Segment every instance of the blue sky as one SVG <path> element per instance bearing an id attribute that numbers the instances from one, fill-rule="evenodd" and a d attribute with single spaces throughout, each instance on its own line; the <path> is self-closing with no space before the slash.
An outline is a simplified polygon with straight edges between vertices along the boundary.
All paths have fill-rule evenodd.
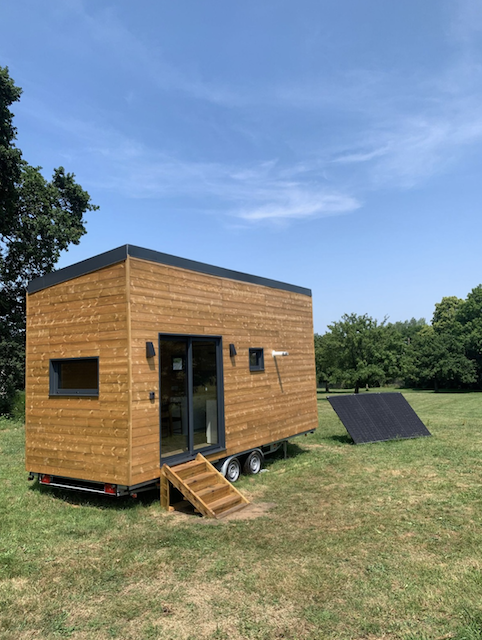
<path id="1" fill-rule="evenodd" d="M 87 234 L 61 258 L 60 267 L 127 243 L 311 288 L 313 293 L 315 331 L 323 332 L 328 324 L 351 311 L 393 321 L 432 316 L 434 304 L 450 294 L 462 297 L 481 282 L 482 110 L 482 4 L 477 0 L 299 0 L 189 1 L 181 2 L 77 0 L 4 0 L 1 12 L 0 62 L 25 92 L 15 108 L 18 144 L 29 163 L 42 166 L 47 177 L 60 164 L 73 173 L 101 210 L 87 215 Z"/>

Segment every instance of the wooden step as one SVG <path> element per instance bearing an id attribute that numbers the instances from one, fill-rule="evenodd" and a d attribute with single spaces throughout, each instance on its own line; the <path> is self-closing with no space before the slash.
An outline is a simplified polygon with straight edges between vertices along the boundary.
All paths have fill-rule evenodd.
<path id="1" fill-rule="evenodd" d="M 216 516 L 217 519 L 223 518 L 231 514 L 243 509 L 247 506 L 249 506 L 245 503 L 240 503 L 224 511 L 217 515 Z"/>
<path id="2" fill-rule="evenodd" d="M 175 467 L 175 473 L 180 477 L 184 479 L 188 478 L 194 475 L 204 472 L 206 469 L 204 462 L 192 461 L 183 465 L 178 466 L 183 468 Z"/>
<path id="3" fill-rule="evenodd" d="M 203 501 L 210 505 L 213 501 L 218 499 L 230 493 L 229 489 L 230 488 L 223 484 L 213 484 L 215 485 L 210 485 L 205 488 L 198 491 L 197 494 Z"/>
<path id="4" fill-rule="evenodd" d="M 230 494 L 212 502 L 209 504 L 209 508 L 213 511 L 218 515 L 224 511 L 242 502 L 238 494 Z"/>
<path id="5" fill-rule="evenodd" d="M 161 470 L 161 503 L 164 508 L 169 509 L 170 499 L 169 488 L 171 484 L 176 487 L 191 504 L 204 516 L 214 518 L 219 518 L 245 507 L 249 502 L 234 486 L 225 479 L 209 461 L 199 453 L 195 460 L 172 467 L 165 464 Z"/>
<path id="6" fill-rule="evenodd" d="M 216 483 L 217 477 L 210 471 L 206 471 L 197 475 L 184 480 L 185 484 L 190 487 L 194 491 L 198 491 Z"/>

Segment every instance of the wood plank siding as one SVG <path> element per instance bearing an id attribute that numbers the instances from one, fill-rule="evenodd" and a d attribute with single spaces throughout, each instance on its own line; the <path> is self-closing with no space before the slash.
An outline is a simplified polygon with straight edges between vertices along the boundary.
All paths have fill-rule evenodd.
<path id="1" fill-rule="evenodd" d="M 26 416 L 26 469 L 33 472 L 131 486 L 160 477 L 160 406 L 158 333 L 221 336 L 223 351 L 226 451 L 208 457 L 212 459 L 234 454 L 317 428 L 316 390 L 311 297 L 301 292 L 245 281 L 135 257 L 130 254 L 118 262 L 63 281 L 48 281 L 44 288 L 32 288 L 27 301 Z M 52 358 L 99 357 L 99 397 L 49 396 L 49 363 Z M 251 372 L 249 366 L 249 347 L 264 348 L 265 371 Z M 154 342 L 156 358 L 146 358 L 146 341 Z M 289 351 L 289 357 L 272 358 L 272 350 Z M 230 358 L 229 343 L 235 344 L 237 356 Z M 155 392 L 155 400 L 149 400 L 149 392 Z"/>
<path id="2" fill-rule="evenodd" d="M 222 336 L 223 345 L 226 451 L 222 456 L 233 454 L 315 428 L 317 424 L 316 393 L 311 296 L 191 271 L 129 257 L 129 279 L 131 327 L 132 394 L 132 483 L 139 483 L 159 475 L 159 377 L 157 345 L 159 333 L 210 335 Z M 261 372 L 249 372 L 249 347 L 263 347 L 265 370 Z M 156 344 L 156 359 L 146 360 L 146 340 Z M 271 355 L 272 350 L 286 350 L 291 355 L 274 359 Z M 229 343 L 236 344 L 237 355 L 231 359 L 229 355 Z M 155 391 L 156 401 L 149 401 L 149 391 Z"/>
<path id="3" fill-rule="evenodd" d="M 128 311 L 126 291 L 126 262 L 117 264 L 44 289 L 28 295 L 27 304 L 26 409 L 26 468 L 30 471 L 79 479 L 128 485 L 130 481 L 129 414 L 130 384 L 128 364 Z M 94 357 L 99 357 L 99 397 L 49 397 L 49 360 L 58 358 Z"/>

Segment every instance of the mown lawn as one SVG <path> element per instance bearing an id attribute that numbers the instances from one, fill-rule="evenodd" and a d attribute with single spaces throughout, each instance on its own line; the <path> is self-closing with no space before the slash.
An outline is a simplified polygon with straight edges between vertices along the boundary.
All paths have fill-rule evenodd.
<path id="1" fill-rule="evenodd" d="M 192 515 L 163 514 L 156 495 L 118 501 L 57 493 L 28 483 L 23 466 L 23 427 L 19 422 L 0 421 L 0 638 L 50 640 L 55 638 L 94 639 L 296 639 L 351 638 L 421 640 L 449 638 L 460 640 L 482 640 L 482 436 L 482 394 L 440 394 L 403 392 L 434 437 L 354 446 L 324 396 L 319 394 L 320 428 L 315 434 L 292 441 L 289 460 L 277 459 L 269 463 L 267 472 L 237 483 L 263 514 L 256 518 L 211 522 Z"/>

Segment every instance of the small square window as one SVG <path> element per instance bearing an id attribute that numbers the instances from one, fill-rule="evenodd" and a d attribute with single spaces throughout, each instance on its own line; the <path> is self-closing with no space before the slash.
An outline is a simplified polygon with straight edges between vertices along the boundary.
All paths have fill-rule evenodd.
<path id="1" fill-rule="evenodd" d="M 263 348 L 249 348 L 249 363 L 250 371 L 264 371 L 264 357 Z"/>
<path id="2" fill-rule="evenodd" d="M 95 357 L 93 358 L 73 358 L 50 360 L 50 387 L 49 391 L 50 395 L 85 396 L 99 396 L 99 359 Z"/>

